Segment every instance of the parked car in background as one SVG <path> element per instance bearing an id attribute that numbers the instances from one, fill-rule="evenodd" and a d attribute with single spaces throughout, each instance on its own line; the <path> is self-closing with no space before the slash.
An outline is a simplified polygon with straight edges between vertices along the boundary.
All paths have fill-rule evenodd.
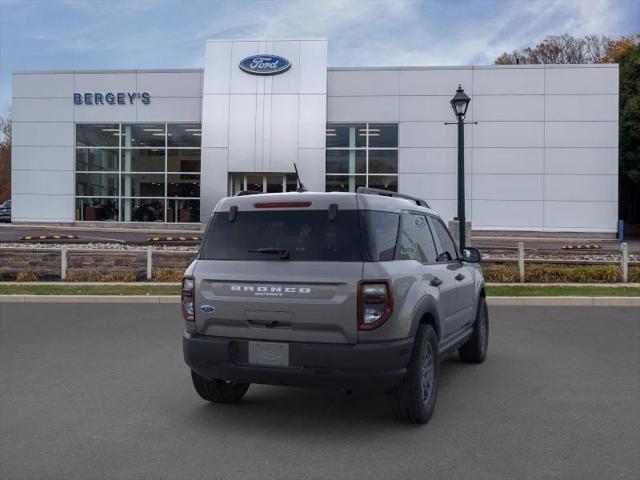
<path id="1" fill-rule="evenodd" d="M 11 222 L 11 200 L 7 200 L 1 204 L 0 205 L 0 222 Z"/>

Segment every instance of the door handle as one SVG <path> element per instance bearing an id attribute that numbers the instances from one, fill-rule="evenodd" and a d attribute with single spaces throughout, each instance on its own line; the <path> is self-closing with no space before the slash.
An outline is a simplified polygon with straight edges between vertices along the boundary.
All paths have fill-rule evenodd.
<path id="1" fill-rule="evenodd" d="M 435 277 L 430 281 L 430 285 L 435 287 L 439 287 L 443 282 L 442 280 L 437 277 Z"/>
<path id="2" fill-rule="evenodd" d="M 454 278 L 456 279 L 454 280 L 460 281 L 464 279 L 466 277 L 462 274 L 461 273 L 457 274 Z"/>

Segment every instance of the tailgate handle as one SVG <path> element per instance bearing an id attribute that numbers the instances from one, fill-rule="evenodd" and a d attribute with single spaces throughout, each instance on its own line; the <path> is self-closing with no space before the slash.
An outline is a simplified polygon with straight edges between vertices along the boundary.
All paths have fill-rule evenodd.
<path id="1" fill-rule="evenodd" d="M 247 321 L 250 325 L 254 327 L 265 328 L 291 328 L 291 321 L 267 320 L 261 320 L 247 319 Z"/>

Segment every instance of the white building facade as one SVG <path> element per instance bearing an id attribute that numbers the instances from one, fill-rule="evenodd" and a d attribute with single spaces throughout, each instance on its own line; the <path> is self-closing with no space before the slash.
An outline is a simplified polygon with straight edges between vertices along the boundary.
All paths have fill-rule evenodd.
<path id="1" fill-rule="evenodd" d="M 317 191 L 354 190 L 360 185 L 388 189 L 422 197 L 447 220 L 456 215 L 457 126 L 444 124 L 455 120 L 449 101 L 460 83 L 471 100 L 465 130 L 466 211 L 474 230 L 508 230 L 562 232 L 616 232 L 618 212 L 618 65 L 525 65 L 511 66 L 328 68 L 326 39 L 305 39 L 301 40 L 209 40 L 203 70 L 162 70 L 29 72 L 13 74 L 12 216 L 14 222 L 114 222 L 205 223 L 219 198 L 244 190 L 276 192 L 296 189 L 293 165 L 295 161 L 307 188 Z"/>

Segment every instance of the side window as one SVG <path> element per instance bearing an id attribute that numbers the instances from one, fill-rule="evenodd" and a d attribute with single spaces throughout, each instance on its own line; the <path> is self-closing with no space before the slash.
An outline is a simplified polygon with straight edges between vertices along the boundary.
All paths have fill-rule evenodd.
<path id="1" fill-rule="evenodd" d="M 438 253 L 438 261 L 446 262 L 456 260 L 458 256 L 456 247 L 448 231 L 440 219 L 431 217 L 431 223 L 435 234 L 438 239 L 440 245 L 440 249 Z"/>
<path id="2" fill-rule="evenodd" d="M 363 237 L 366 242 L 366 257 L 367 261 L 376 262 L 393 260 L 396 246 L 399 218 L 399 214 L 390 212 L 376 211 L 361 211 L 361 224 L 363 227 Z"/>
<path id="3" fill-rule="evenodd" d="M 426 217 L 424 215 L 408 213 L 403 213 L 401 220 L 401 225 L 399 234 L 397 254 L 396 258 L 400 260 L 412 259 L 424 263 L 434 263 L 436 260 L 436 249 Z"/>

